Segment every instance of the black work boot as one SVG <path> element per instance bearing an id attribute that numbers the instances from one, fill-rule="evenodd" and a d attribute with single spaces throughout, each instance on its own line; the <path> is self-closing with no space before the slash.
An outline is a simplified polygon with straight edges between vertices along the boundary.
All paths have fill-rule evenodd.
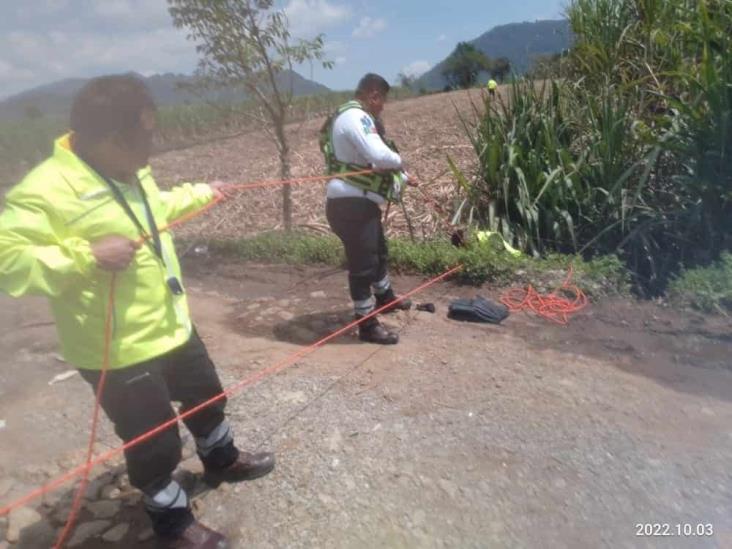
<path id="1" fill-rule="evenodd" d="M 397 296 L 394 294 L 393 289 L 390 288 L 382 294 L 376 295 L 376 308 L 379 309 L 382 307 L 391 303 L 392 304 L 380 312 L 383 314 L 393 312 L 399 310 L 405 311 L 410 310 L 412 306 L 412 302 L 410 299 L 406 298 L 396 303 Z"/>
<path id="2" fill-rule="evenodd" d="M 228 541 L 224 535 L 209 528 L 197 521 L 193 521 L 182 533 L 174 537 L 158 537 L 157 547 L 167 549 L 227 549 L 229 546 Z"/>
<path id="3" fill-rule="evenodd" d="M 145 508 L 151 519 L 153 528 L 157 538 L 156 547 L 163 549 L 224 549 L 228 547 L 225 536 L 203 525 L 193 517 L 190 507 L 181 508 L 154 510 L 150 508 Z"/>
<path id="4" fill-rule="evenodd" d="M 371 317 L 359 324 L 359 339 L 362 341 L 385 345 L 390 345 L 397 344 L 399 340 L 398 334 L 388 331 L 375 317 Z M 357 320 L 364 317 L 356 315 Z"/>
<path id="5" fill-rule="evenodd" d="M 239 451 L 231 444 L 218 448 L 208 456 L 201 456 L 204 467 L 203 479 L 210 486 L 217 487 L 223 482 L 238 482 L 257 479 L 270 473 L 275 468 L 275 459 L 274 454 L 268 452 L 252 453 Z M 217 460 L 217 453 L 225 453 L 227 458 L 234 454 L 235 459 Z"/>

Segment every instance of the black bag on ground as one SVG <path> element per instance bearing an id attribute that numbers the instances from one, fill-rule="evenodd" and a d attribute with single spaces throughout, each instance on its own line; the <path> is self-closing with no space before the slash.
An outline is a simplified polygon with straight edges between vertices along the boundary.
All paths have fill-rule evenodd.
<path id="1" fill-rule="evenodd" d="M 504 305 L 496 303 L 477 295 L 474 299 L 457 299 L 450 303 L 448 313 L 448 318 L 461 321 L 490 323 L 499 324 L 509 316 L 509 311 Z"/>

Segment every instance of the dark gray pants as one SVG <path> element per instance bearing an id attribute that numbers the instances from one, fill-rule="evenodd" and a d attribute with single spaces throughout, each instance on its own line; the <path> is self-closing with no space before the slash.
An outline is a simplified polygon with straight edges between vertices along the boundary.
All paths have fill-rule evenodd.
<path id="1" fill-rule="evenodd" d="M 388 248 L 381 221 L 381 210 L 377 204 L 366 198 L 339 198 L 327 200 L 326 215 L 331 228 L 343 243 L 347 259 L 349 274 L 349 287 L 352 300 L 357 302 L 369 299 L 372 295 L 371 285 L 383 280 L 387 274 Z"/>

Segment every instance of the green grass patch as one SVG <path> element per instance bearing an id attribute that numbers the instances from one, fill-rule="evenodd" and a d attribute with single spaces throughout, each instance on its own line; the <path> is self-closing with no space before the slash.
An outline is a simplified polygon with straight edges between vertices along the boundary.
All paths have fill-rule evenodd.
<path id="1" fill-rule="evenodd" d="M 732 309 L 732 254 L 724 253 L 716 264 L 706 267 L 701 267 L 687 270 L 681 273 L 676 279 L 671 282 L 669 289 L 669 298 L 674 304 L 698 309 L 705 312 L 718 312 L 727 315 Z"/>
<path id="2" fill-rule="evenodd" d="M 555 255 L 542 259 L 536 259 L 525 256 L 517 258 L 492 246 L 475 243 L 465 248 L 456 248 L 446 241 L 436 240 L 415 243 L 404 239 L 391 239 L 389 245 L 390 270 L 397 273 L 423 275 L 429 277 L 438 275 L 458 264 L 463 264 L 464 268 L 454 276 L 453 280 L 466 284 L 479 285 L 487 282 L 503 286 L 517 284 L 531 284 L 541 290 L 549 290 L 555 288 L 563 282 L 571 265 L 574 271 L 574 281 L 590 295 L 611 295 L 625 294 L 629 287 L 627 272 L 617 258 L 609 256 L 587 261 L 575 256 Z M 234 240 L 218 240 L 210 242 L 210 248 L 213 253 L 250 261 L 272 262 L 290 264 L 324 264 L 336 266 L 346 264 L 341 242 L 334 236 L 315 236 L 297 233 L 287 235 L 281 232 L 268 232 L 251 238 Z"/>
<path id="3" fill-rule="evenodd" d="M 292 264 L 318 264 L 341 265 L 345 260 L 340 242 L 335 236 L 315 236 L 296 233 L 288 236 L 281 232 L 266 232 L 251 238 L 239 239 L 213 240 L 210 244 L 210 250 L 215 253 L 230 256 L 249 261 L 259 261 Z"/>

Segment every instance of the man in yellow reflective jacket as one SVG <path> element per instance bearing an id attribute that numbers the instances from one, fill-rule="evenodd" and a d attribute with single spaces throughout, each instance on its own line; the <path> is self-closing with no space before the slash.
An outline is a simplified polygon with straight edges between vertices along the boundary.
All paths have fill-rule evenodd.
<path id="1" fill-rule="evenodd" d="M 487 82 L 487 83 L 486 87 L 491 98 L 494 98 L 496 94 L 496 90 L 498 86 L 497 82 L 492 78 Z"/>
<path id="2" fill-rule="evenodd" d="M 155 105 L 143 82 L 129 75 L 93 79 L 79 92 L 72 107 L 70 133 L 57 140 L 52 156 L 34 169 L 6 195 L 5 209 L 0 214 L 0 289 L 14 296 L 37 294 L 49 297 L 64 356 L 94 388 L 98 385 L 105 352 L 105 323 L 111 284 L 115 278 L 109 370 L 101 402 L 118 435 L 127 442 L 175 416 L 171 401 L 181 401 L 181 413 L 221 393 L 222 387 L 213 364 L 190 319 L 177 256 L 170 233 L 158 230 L 181 216 L 201 208 L 221 194 L 220 183 L 182 185 L 165 192 L 158 189 L 148 166 L 155 123 Z M 181 440 L 176 426 L 125 452 L 130 482 L 142 491 L 155 532 L 169 547 L 217 547 L 226 538 L 194 520 L 188 496 L 171 476 L 181 458 Z M 237 449 L 224 414 L 225 398 L 186 419 L 186 426 L 193 433 L 205 471 L 204 478 L 211 484 L 256 478 L 270 472 L 275 464 L 271 453 L 250 454 Z"/>

